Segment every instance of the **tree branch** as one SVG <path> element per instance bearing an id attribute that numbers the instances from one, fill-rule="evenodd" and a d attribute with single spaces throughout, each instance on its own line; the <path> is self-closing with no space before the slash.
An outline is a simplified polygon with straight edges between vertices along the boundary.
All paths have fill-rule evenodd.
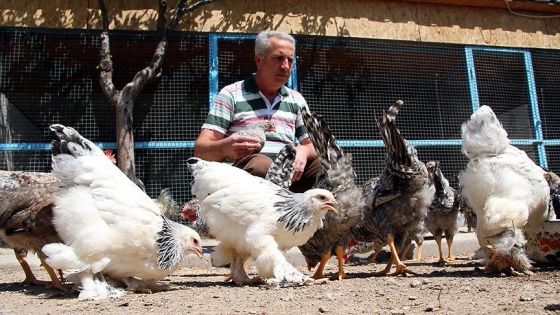
<path id="1" fill-rule="evenodd" d="M 196 9 L 202 6 L 213 2 L 217 0 L 202 0 L 189 6 L 185 8 L 185 7 L 187 0 L 179 0 L 177 9 L 173 18 L 168 26 L 166 31 L 167 33 L 168 34 L 174 31 L 179 22 L 182 18 L 185 13 L 194 11 Z"/>
<path id="2" fill-rule="evenodd" d="M 103 24 L 103 31 L 100 36 L 101 42 L 100 59 L 100 64 L 98 65 L 98 69 L 100 72 L 100 81 L 101 87 L 103 92 L 109 100 L 114 107 L 118 98 L 119 93 L 115 87 L 112 80 L 113 69 L 113 65 L 112 60 L 110 53 L 110 43 L 109 36 L 108 32 L 109 24 L 108 16 L 105 4 L 103 0 L 99 0 Z"/>

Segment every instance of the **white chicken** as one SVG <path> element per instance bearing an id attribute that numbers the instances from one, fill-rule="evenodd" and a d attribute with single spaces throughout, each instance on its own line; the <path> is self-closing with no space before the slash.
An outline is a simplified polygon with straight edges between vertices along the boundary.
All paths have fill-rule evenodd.
<path id="1" fill-rule="evenodd" d="M 122 292 L 112 287 L 104 281 L 104 275 L 125 284 L 129 290 L 140 292 L 169 289 L 156 283 L 176 270 L 190 252 L 201 257 L 200 237 L 195 231 L 166 218 L 152 199 L 148 196 L 116 167 L 95 144 L 84 138 L 74 129 L 60 125 L 52 125 L 51 128 L 61 140 L 52 141 L 52 173 L 69 187 L 65 192 L 55 199 L 55 206 L 53 212 L 55 229 L 64 243 L 46 244 L 42 250 L 47 256 L 46 261 L 52 267 L 70 272 L 69 279 L 82 285 L 79 299 L 101 299 L 120 296 Z"/>
<path id="2" fill-rule="evenodd" d="M 546 219 L 549 199 L 549 189 L 545 176 L 545 172 L 530 159 L 525 152 L 509 144 L 507 133 L 490 107 L 482 105 L 462 127 L 462 151 L 470 159 L 465 170 L 459 176 L 462 192 L 477 215 L 476 231 L 479 244 L 489 259 L 486 269 L 488 271 L 495 268 L 507 274 L 530 273 L 530 262 L 525 253 L 524 246 L 526 242 L 522 229 L 539 226 Z"/>
<path id="3" fill-rule="evenodd" d="M 189 158 L 187 162 L 194 178 L 192 185 L 192 192 L 201 202 L 200 214 L 208 226 L 211 232 L 220 242 L 211 258 L 216 265 L 230 264 L 231 275 L 229 279 L 239 285 L 255 283 L 265 280 L 270 284 L 278 284 L 283 286 L 307 284 L 313 282 L 310 278 L 304 275 L 288 262 L 283 253 L 293 247 L 304 244 L 323 224 L 323 219 L 328 210 L 336 211 L 334 207 L 336 201 L 329 191 L 321 189 L 311 189 L 304 193 L 294 193 L 264 179 L 253 176 L 242 170 L 224 163 L 204 161 L 198 158 Z M 259 278 L 249 278 L 243 266 L 247 258 L 254 258 Z"/>

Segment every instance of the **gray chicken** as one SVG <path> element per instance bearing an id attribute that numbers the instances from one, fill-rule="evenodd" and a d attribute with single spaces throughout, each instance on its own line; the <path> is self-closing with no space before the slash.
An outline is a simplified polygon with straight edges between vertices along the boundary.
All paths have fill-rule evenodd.
<path id="1" fill-rule="evenodd" d="M 422 255 L 424 239 L 425 234 L 428 232 L 425 225 L 425 221 L 423 220 L 418 222 L 418 226 L 409 233 L 405 241 L 404 247 L 401 251 L 401 257 L 400 255 L 402 261 L 406 260 L 413 240 L 417 245 L 416 261 L 422 261 Z"/>
<path id="2" fill-rule="evenodd" d="M 275 132 L 276 130 L 274 125 L 270 120 L 265 120 L 257 123 L 253 125 L 246 129 L 235 132 L 234 134 L 238 135 L 258 138 L 261 148 L 264 147 L 266 140 L 266 132 Z M 256 150 L 252 153 L 259 153 L 261 150 Z"/>
<path id="3" fill-rule="evenodd" d="M 437 263 L 442 263 L 454 261 L 452 253 L 452 245 L 454 236 L 457 232 L 460 224 L 460 204 L 458 196 L 456 192 L 449 184 L 442 172 L 440 162 L 436 161 L 431 161 L 426 164 L 428 171 L 432 176 L 435 189 L 434 198 L 428 209 L 427 216 L 425 220 L 425 225 L 429 232 L 433 235 L 439 250 L 439 259 Z M 443 257 L 443 253 L 441 244 L 442 236 L 444 232 L 448 248 L 448 253 L 447 260 Z"/>
<path id="4" fill-rule="evenodd" d="M 355 184 L 356 176 L 352 164 L 352 156 L 343 152 L 322 116 L 302 108 L 302 117 L 310 138 L 319 157 L 322 166 L 318 174 L 314 188 L 322 188 L 332 192 L 338 203 L 338 213 L 329 213 L 325 216 L 323 228 L 318 230 L 304 245 L 298 246 L 305 259 L 310 270 L 319 263 L 315 273 L 312 278 L 317 279 L 322 278 L 325 265 L 332 255 L 336 255 L 338 262 L 338 280 L 346 276 L 343 269 L 345 250 L 351 240 L 350 229 L 359 219 L 365 206 L 361 188 Z"/>
<path id="5" fill-rule="evenodd" d="M 52 209 L 54 205 L 54 197 L 65 189 L 58 179 L 47 173 L 15 171 L 0 171 L 0 236 L 9 246 L 13 248 L 17 259 L 24 271 L 26 278 L 22 283 L 36 285 L 48 285 L 60 290 L 66 290 L 56 273 L 44 260 L 46 258 L 41 249 L 45 244 L 62 242 L 52 223 Z M 39 259 L 51 278 L 51 282 L 37 280 L 26 259 L 28 251 L 37 253 Z"/>
<path id="6" fill-rule="evenodd" d="M 426 167 L 417 157 L 416 149 L 408 144 L 394 124 L 397 114 L 404 102 L 398 101 L 376 122 L 387 151 L 385 166 L 378 180 L 371 186 L 364 189 L 367 206 L 361 219 L 352 230 L 352 238 L 358 242 L 370 242 L 374 241 L 379 244 L 388 244 L 391 251 L 391 258 L 385 269 L 375 274 L 388 274 L 394 262 L 397 269 L 391 275 L 414 273 L 399 259 L 398 248 L 402 248 L 407 236 L 418 226 L 419 222 L 425 218 L 428 205 L 430 204 L 433 196 L 428 184 L 428 176 Z"/>

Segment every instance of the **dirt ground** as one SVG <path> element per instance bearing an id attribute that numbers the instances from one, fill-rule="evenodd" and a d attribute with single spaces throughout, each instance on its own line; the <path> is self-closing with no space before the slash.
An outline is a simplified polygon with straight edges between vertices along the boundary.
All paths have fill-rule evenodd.
<path id="1" fill-rule="evenodd" d="M 533 276 L 513 277 L 485 273 L 482 269 L 482 261 L 460 255 L 455 263 L 446 265 L 434 265 L 435 257 L 426 257 L 422 262 L 408 261 L 407 265 L 418 274 L 405 277 L 372 277 L 368 273 L 383 269 L 384 264 L 362 265 L 346 265 L 346 271 L 350 277 L 341 281 L 331 281 L 322 285 L 286 288 L 262 286 L 248 286 L 240 287 L 224 282 L 228 269 L 198 266 L 183 269 L 164 280 L 177 290 L 147 294 L 128 293 L 117 299 L 97 301 L 78 301 L 76 292 L 62 293 L 45 287 L 21 285 L 24 274 L 17 264 L 0 264 L 0 314 L 129 314 L 195 314 L 393 314 L 560 314 L 560 267 L 537 265 Z M 48 279 L 47 275 L 38 265 L 33 268 L 40 279 Z M 335 265 L 328 262 L 326 273 L 335 272 Z M 256 274 L 254 267 L 249 267 L 250 274 Z M 3 255 L 12 254 L 5 248 Z"/>

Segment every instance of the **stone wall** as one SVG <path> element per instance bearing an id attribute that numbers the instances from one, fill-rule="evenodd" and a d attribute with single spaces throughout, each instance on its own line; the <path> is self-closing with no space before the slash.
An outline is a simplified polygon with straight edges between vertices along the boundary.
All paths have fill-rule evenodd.
<path id="1" fill-rule="evenodd" d="M 556 5 L 548 12 L 510 10 L 503 8 L 468 6 L 432 2 L 455 2 L 450 0 L 446 1 L 358 0 L 339 1 L 333 0 L 316 1 L 312 0 L 255 1 L 251 0 L 220 0 L 184 16 L 178 30 L 186 31 L 254 33 L 264 29 L 277 29 L 296 34 L 371 38 L 515 47 L 560 48 L 560 18 L 543 17 L 560 13 L 554 13 L 560 6 Z M 1 0 L 0 5 L 0 26 L 94 29 L 100 28 L 100 17 L 97 0 L 57 0 L 36 2 L 15 0 Z M 142 30 L 154 30 L 157 16 L 157 1 L 106 1 L 111 20 L 111 28 Z M 503 0 L 483 0 L 493 6 L 503 5 Z M 169 1 L 170 13 L 175 5 L 174 1 Z"/>

